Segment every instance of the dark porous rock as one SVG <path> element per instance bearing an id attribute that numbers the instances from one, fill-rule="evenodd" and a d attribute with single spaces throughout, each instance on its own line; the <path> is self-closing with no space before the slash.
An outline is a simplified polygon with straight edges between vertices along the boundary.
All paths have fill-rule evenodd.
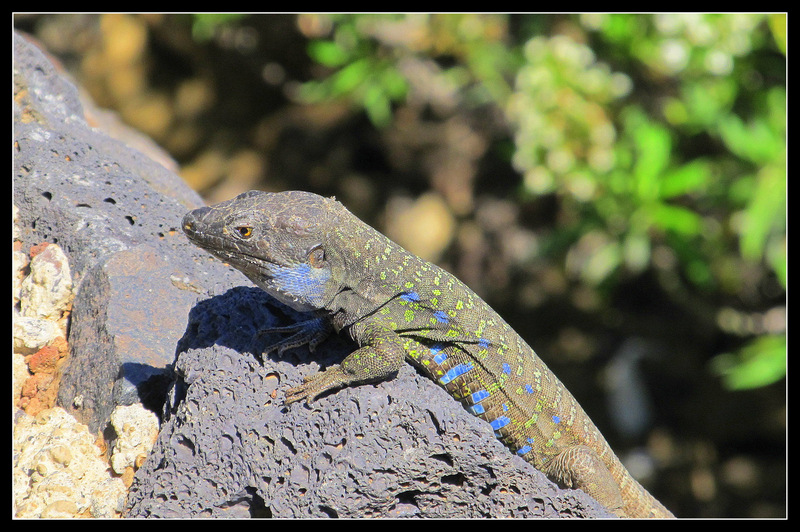
<path id="1" fill-rule="evenodd" d="M 130 145 L 90 126 L 76 87 L 29 41 L 15 33 L 13 40 L 14 203 L 19 207 L 19 233 L 24 252 L 42 241 L 58 243 L 69 257 L 76 289 L 69 338 L 71 351 L 61 378 L 58 403 L 95 431 L 105 430 L 113 407 L 138 401 L 162 415 L 162 429 L 152 452 L 137 473 L 129 493 L 127 515 L 163 517 L 611 517 L 600 505 L 578 490 L 561 490 L 495 439 L 488 424 L 470 415 L 447 393 L 407 365 L 393 380 L 328 393 L 311 404 L 284 405 L 284 391 L 315 371 L 340 361 L 354 346 L 346 338 L 332 337 L 310 354 L 307 348 L 290 350 L 282 356 L 261 351 L 280 335 L 258 335 L 260 329 L 292 324 L 305 318 L 252 286 L 245 277 L 189 243 L 179 229 L 183 215 L 203 202 L 173 173 Z"/>
<path id="2" fill-rule="evenodd" d="M 336 336 L 318 346 L 315 355 L 302 348 L 287 351 L 283 356 L 258 354 L 269 339 L 258 339 L 258 326 L 273 327 L 303 319 L 256 288 L 238 287 L 202 302 L 193 309 L 175 368 L 177 379 L 166 408 L 165 423 L 157 443 L 129 492 L 129 516 L 138 517 L 417 517 L 434 518 L 477 517 L 573 517 L 608 516 L 599 504 L 580 491 L 561 491 L 527 462 L 509 452 L 494 436 L 488 424 L 470 415 L 441 388 L 406 365 L 393 380 L 328 393 L 313 403 L 284 405 L 284 390 L 301 383 L 303 377 L 337 362 L 355 347 L 347 340 Z"/>

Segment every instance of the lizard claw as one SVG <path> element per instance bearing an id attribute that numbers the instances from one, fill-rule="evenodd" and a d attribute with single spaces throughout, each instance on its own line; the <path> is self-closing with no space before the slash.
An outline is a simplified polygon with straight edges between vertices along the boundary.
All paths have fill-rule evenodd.
<path id="1" fill-rule="evenodd" d="M 323 371 L 304 378 L 304 383 L 298 386 L 290 388 L 286 391 L 285 398 L 285 403 L 289 404 L 300 401 L 305 400 L 306 404 L 313 402 L 318 396 L 327 391 L 344 386 L 350 381 L 345 375 L 340 366 L 336 365 L 329 368 Z"/>

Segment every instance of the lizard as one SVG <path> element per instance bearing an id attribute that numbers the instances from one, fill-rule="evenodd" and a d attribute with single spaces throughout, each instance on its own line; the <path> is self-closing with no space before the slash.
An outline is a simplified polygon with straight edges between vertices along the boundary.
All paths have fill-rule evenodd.
<path id="1" fill-rule="evenodd" d="M 407 360 L 440 385 L 472 413 L 488 422 L 498 439 L 561 487 L 582 489 L 619 517 L 675 517 L 630 475 L 581 406 L 532 348 L 480 297 L 449 272 L 410 253 L 351 213 L 338 200 L 303 191 L 270 192 L 250 191 L 216 205 L 192 210 L 183 217 L 182 228 L 191 242 L 242 272 L 256 285 L 295 310 L 309 313 L 309 319 L 290 326 L 258 330 L 258 334 L 276 332 L 292 333 L 268 349 L 282 354 L 284 350 L 306 344 L 312 350 L 332 332 L 348 334 L 359 347 L 336 364 L 305 378 L 303 384 L 286 390 L 284 403 L 311 402 L 327 391 L 392 378 Z"/>

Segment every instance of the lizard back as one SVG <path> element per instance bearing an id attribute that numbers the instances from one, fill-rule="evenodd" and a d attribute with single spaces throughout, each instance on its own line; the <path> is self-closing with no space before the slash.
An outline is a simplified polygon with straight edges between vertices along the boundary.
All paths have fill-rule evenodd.
<path id="1" fill-rule="evenodd" d="M 520 335 L 481 298 L 450 273 L 412 254 L 367 225 L 357 240 L 362 244 L 367 241 L 365 233 L 372 233 L 367 249 L 379 249 L 393 260 L 383 266 L 383 258 L 360 253 L 364 270 L 380 272 L 371 286 L 383 294 L 393 294 L 381 306 L 351 325 L 357 329 L 369 321 L 391 329 L 407 340 L 403 345 L 408 359 L 465 406 L 469 412 L 487 421 L 503 443 L 539 470 L 547 470 L 548 463 L 565 449 L 577 445 L 584 445 L 596 452 L 617 482 L 623 499 L 625 516 L 672 516 L 669 512 L 630 476 L 597 428 L 572 395 Z"/>

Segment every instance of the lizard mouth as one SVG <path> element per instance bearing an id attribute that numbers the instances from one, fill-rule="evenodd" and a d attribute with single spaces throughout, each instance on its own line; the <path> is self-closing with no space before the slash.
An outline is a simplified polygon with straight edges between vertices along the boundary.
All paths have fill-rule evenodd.
<path id="1" fill-rule="evenodd" d="M 195 245 L 234 267 L 242 271 L 248 275 L 255 274 L 265 278 L 272 278 L 274 269 L 282 267 L 280 263 L 266 259 L 261 256 L 257 256 L 238 246 L 233 246 L 230 241 L 205 233 L 197 228 L 196 223 L 184 221 L 183 229 L 189 240 Z"/>
<path id="2" fill-rule="evenodd" d="M 240 250 L 217 249 L 207 248 L 208 251 L 224 262 L 240 270 L 253 280 L 257 279 L 262 282 L 267 282 L 273 279 L 275 270 L 283 267 L 280 263 L 268 260 Z"/>
<path id="3" fill-rule="evenodd" d="M 205 249 L 218 258 L 241 272 L 256 285 L 280 301 L 298 310 L 308 310 L 299 297 L 278 280 L 282 271 L 288 270 L 289 266 L 257 256 L 239 249 L 233 249 L 209 247 Z"/>
<path id="4" fill-rule="evenodd" d="M 258 278 L 264 280 L 271 280 L 273 276 L 273 270 L 280 267 L 280 264 L 266 260 L 262 257 L 257 257 L 243 249 L 235 248 L 221 239 L 196 231 L 191 225 L 184 225 L 184 231 L 191 242 L 224 262 L 243 272 L 251 279 Z"/>

